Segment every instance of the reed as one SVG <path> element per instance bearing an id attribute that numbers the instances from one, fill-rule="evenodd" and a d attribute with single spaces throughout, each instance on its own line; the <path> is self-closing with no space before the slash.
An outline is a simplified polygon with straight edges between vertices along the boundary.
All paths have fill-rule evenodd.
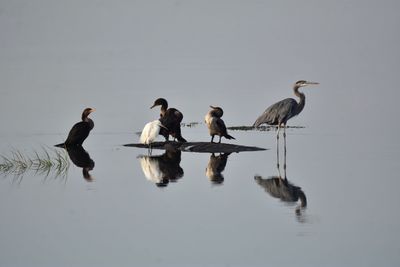
<path id="1" fill-rule="evenodd" d="M 3 173 L 5 175 L 12 175 L 21 176 L 28 171 L 33 171 L 37 174 L 49 176 L 51 172 L 56 176 L 66 176 L 70 163 L 69 159 L 68 154 L 65 150 L 61 150 L 49 148 L 42 147 L 41 151 L 34 150 L 31 154 L 24 154 L 21 150 L 15 149 L 11 150 L 10 155 L 1 155 L 0 169 L 0 173 Z"/>

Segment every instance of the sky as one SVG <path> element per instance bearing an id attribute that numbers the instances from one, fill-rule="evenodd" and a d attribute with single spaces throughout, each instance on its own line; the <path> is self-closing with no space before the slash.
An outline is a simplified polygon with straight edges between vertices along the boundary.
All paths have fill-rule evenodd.
<path id="1" fill-rule="evenodd" d="M 397 103 L 398 99 L 397 78 L 400 67 L 399 1 L 111 1 L 10 1 L 0 0 L 0 120 L 5 127 L 2 132 L 42 133 L 65 132 L 65 126 L 79 120 L 81 110 L 88 106 L 96 107 L 96 129 L 100 132 L 124 132 L 138 129 L 158 113 L 148 109 L 157 97 L 166 97 L 170 104 L 184 112 L 184 121 L 202 121 L 209 105 L 220 105 L 225 111 L 225 120 L 236 125 L 251 125 L 268 105 L 287 97 L 294 97 L 291 89 L 294 82 L 303 79 L 320 82 L 321 86 L 303 89 L 307 97 L 306 107 L 298 118 L 293 119 L 293 124 L 333 131 L 343 127 L 370 130 L 384 125 L 398 132 L 399 127 L 393 123 L 398 113 Z"/>

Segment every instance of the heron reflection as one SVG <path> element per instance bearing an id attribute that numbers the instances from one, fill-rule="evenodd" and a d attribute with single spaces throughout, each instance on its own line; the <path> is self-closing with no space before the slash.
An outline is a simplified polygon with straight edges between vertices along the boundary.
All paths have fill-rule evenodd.
<path id="1" fill-rule="evenodd" d="M 286 168 L 286 145 L 285 148 L 283 170 L 284 175 L 282 177 L 279 162 L 279 152 L 277 152 L 277 164 L 278 176 L 271 176 L 267 178 L 264 178 L 258 175 L 257 174 L 254 178 L 258 185 L 259 185 L 271 196 L 279 199 L 285 203 L 290 204 L 294 204 L 298 203 L 295 209 L 296 217 L 299 222 L 305 222 L 305 217 L 303 212 L 307 206 L 307 199 L 305 194 L 301 187 L 297 186 L 293 184 L 287 179 Z"/>
<path id="2" fill-rule="evenodd" d="M 166 150 L 164 154 L 156 156 L 146 155 L 142 155 L 138 157 L 141 165 L 142 170 L 146 178 L 150 181 L 154 183 L 159 187 L 165 187 L 171 182 L 175 182 L 182 177 L 183 177 L 184 173 L 183 169 L 180 167 L 181 157 L 181 151 L 176 149 L 171 145 L 167 144 L 165 147 Z"/>
<path id="3" fill-rule="evenodd" d="M 221 153 L 217 156 L 213 153 L 212 153 L 209 160 L 208 164 L 206 168 L 206 175 L 209 179 L 211 183 L 217 185 L 221 185 L 224 181 L 224 175 L 223 177 L 222 173 L 224 170 L 227 163 L 228 157 L 231 153 Z"/>
<path id="4" fill-rule="evenodd" d="M 89 171 L 93 170 L 95 163 L 90 157 L 89 153 L 88 153 L 82 146 L 79 145 L 75 146 L 67 147 L 66 149 L 71 160 L 77 167 L 82 168 L 82 171 L 83 177 L 87 182 L 91 182 L 94 180 Z"/>

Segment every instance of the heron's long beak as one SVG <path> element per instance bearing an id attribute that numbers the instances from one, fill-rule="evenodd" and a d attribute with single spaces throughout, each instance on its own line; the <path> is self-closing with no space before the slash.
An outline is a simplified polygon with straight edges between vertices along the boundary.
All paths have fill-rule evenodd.
<path id="1" fill-rule="evenodd" d="M 319 82 L 314 82 L 308 81 L 307 80 L 306 85 L 319 85 Z"/>

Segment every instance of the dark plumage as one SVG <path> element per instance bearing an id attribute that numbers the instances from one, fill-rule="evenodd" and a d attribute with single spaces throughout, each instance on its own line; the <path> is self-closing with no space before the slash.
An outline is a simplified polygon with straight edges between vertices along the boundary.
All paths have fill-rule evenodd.
<path id="1" fill-rule="evenodd" d="M 209 133 L 212 138 L 211 137 L 211 142 L 213 142 L 214 136 L 217 135 L 219 136 L 219 143 L 221 142 L 221 138 L 224 137 L 228 139 L 236 139 L 227 133 L 227 129 L 224 122 L 221 118 L 223 116 L 223 112 L 222 108 L 210 106 L 212 109 L 206 114 L 205 119 L 206 124 L 209 130 Z"/>
<path id="2" fill-rule="evenodd" d="M 161 106 L 160 112 L 160 116 L 159 120 L 165 128 L 161 128 L 160 134 L 164 136 L 168 142 L 170 134 L 175 140 L 176 139 L 180 142 L 188 142 L 181 136 L 181 123 L 183 118 L 183 114 L 178 110 L 174 108 L 168 108 L 168 102 L 163 98 L 158 98 L 150 108 L 153 108 L 157 106 Z"/>
<path id="3" fill-rule="evenodd" d="M 96 110 L 91 108 L 87 108 L 83 111 L 82 116 L 82 121 L 75 124 L 70 131 L 66 140 L 64 143 L 58 144 L 55 146 L 60 147 L 66 147 L 78 145 L 82 145 L 82 144 L 88 136 L 91 130 L 92 130 L 94 126 L 94 122 L 89 118 L 88 119 L 89 114 Z"/>
<path id="4" fill-rule="evenodd" d="M 283 124 L 283 127 L 286 127 L 286 124 L 289 119 L 299 114 L 303 110 L 305 103 L 305 95 L 297 90 L 300 88 L 309 85 L 320 84 L 316 82 L 311 82 L 300 80 L 295 83 L 293 89 L 296 96 L 300 98 L 299 102 L 291 98 L 285 99 L 274 104 L 267 108 L 261 116 L 259 116 L 253 125 L 254 127 L 258 127 L 262 124 L 265 123 L 269 125 L 274 125 L 278 126 L 278 130 Z"/>

